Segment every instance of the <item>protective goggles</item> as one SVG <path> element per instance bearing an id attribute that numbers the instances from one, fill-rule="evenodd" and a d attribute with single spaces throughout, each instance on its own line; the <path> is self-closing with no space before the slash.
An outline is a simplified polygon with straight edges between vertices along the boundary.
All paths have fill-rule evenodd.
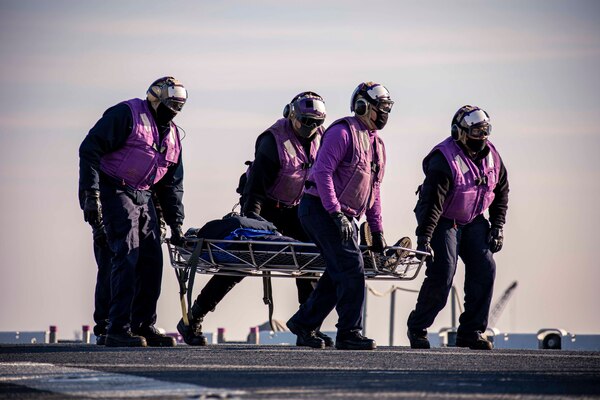
<path id="1" fill-rule="evenodd" d="M 469 127 L 467 132 L 467 136 L 476 139 L 480 139 L 488 137 L 491 133 L 492 127 L 490 124 L 484 122 L 480 124 Z"/>
<path id="2" fill-rule="evenodd" d="M 300 116 L 296 119 L 303 125 L 311 128 L 315 128 L 322 125 L 324 123 L 324 119 L 321 119 L 315 118 L 311 116 Z"/>
<path id="3" fill-rule="evenodd" d="M 390 100 L 386 99 L 381 99 L 383 100 L 379 100 L 375 105 L 375 108 L 379 111 L 386 113 L 387 113 L 391 112 L 394 102 Z"/>
<path id="4" fill-rule="evenodd" d="M 461 125 L 467 132 L 467 136 L 474 138 L 483 138 L 489 136 L 491 133 L 492 126 L 489 122 L 489 117 L 486 112 L 480 109 L 475 109 L 464 115 L 462 119 Z"/>
<path id="5" fill-rule="evenodd" d="M 381 85 L 377 85 L 366 90 L 367 95 L 369 96 L 369 100 L 375 107 L 379 111 L 387 113 L 391 112 L 394 102 L 390 99 L 390 95 L 388 91 L 385 87 Z"/>

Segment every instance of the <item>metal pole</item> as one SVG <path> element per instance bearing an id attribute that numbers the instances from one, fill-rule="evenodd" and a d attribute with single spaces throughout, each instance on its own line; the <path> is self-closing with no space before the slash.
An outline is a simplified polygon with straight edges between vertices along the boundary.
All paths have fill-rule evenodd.
<path id="1" fill-rule="evenodd" d="M 368 290 L 366 285 L 365 283 L 364 292 L 364 298 L 362 314 L 362 325 L 363 323 L 362 335 L 366 337 L 367 333 L 366 325 L 367 326 L 366 322 L 367 318 L 367 298 Z"/>
<path id="2" fill-rule="evenodd" d="M 389 342 L 389 346 L 393 346 L 394 342 L 394 338 L 395 316 L 395 308 L 396 292 L 395 287 L 394 287 L 391 293 L 390 316 L 390 323 Z"/>

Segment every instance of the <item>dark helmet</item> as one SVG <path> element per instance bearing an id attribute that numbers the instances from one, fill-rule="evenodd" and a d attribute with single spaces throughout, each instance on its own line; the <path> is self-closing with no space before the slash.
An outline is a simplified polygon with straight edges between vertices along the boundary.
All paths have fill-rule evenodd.
<path id="1" fill-rule="evenodd" d="M 161 103 L 175 113 L 180 112 L 188 97 L 187 91 L 181 82 L 172 77 L 168 76 L 157 79 L 151 84 L 147 91 L 147 99 L 155 106 Z"/>
<path id="2" fill-rule="evenodd" d="M 307 92 L 303 92 L 295 96 L 290 103 L 286 105 L 283 111 L 283 116 L 286 118 L 293 117 L 300 119 L 304 117 L 307 118 L 324 121 L 326 114 L 326 110 L 324 101 L 322 97 L 314 92 L 309 91 Z"/>
<path id="3" fill-rule="evenodd" d="M 452 137 L 456 140 L 464 140 L 466 136 L 475 139 L 480 139 L 485 138 L 491 134 L 492 127 L 490 123 L 490 117 L 486 111 L 476 106 L 466 105 L 457 110 L 452 119 Z"/>
<path id="4" fill-rule="evenodd" d="M 284 118 L 296 119 L 300 122 L 301 127 L 298 133 L 304 137 L 308 137 L 312 136 L 319 126 L 323 124 L 326 117 L 326 110 L 324 101 L 322 97 L 314 92 L 309 91 L 307 92 L 303 92 L 295 96 L 290 103 L 286 105 L 283 111 Z"/>
<path id="5" fill-rule="evenodd" d="M 372 82 L 363 82 L 357 86 L 352 94 L 351 99 L 350 110 L 358 115 L 366 115 L 369 104 L 379 112 L 388 113 L 390 112 L 394 103 L 391 99 L 390 93 L 384 85 Z"/>

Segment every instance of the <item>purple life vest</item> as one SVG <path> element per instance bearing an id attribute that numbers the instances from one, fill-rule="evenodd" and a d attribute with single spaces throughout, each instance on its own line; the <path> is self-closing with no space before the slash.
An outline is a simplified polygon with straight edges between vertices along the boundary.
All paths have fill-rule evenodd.
<path id="1" fill-rule="evenodd" d="M 106 174 L 123 182 L 127 185 L 138 190 L 148 190 L 153 184 L 158 182 L 166 174 L 168 167 L 178 162 L 181 150 L 181 143 L 176 125 L 171 121 L 170 126 L 170 131 L 159 144 L 159 132 L 147 102 L 141 99 L 132 99 L 124 102 L 131 108 L 133 120 L 133 129 L 123 147 L 102 157 L 100 161 L 100 169 Z"/>
<path id="2" fill-rule="evenodd" d="M 381 184 L 385 172 L 386 156 L 384 143 L 375 130 L 373 141 L 376 150 L 373 151 L 368 130 L 360 123 L 356 117 L 346 117 L 337 120 L 330 125 L 323 135 L 333 126 L 339 123 L 344 123 L 349 127 L 351 134 L 352 155 L 350 161 L 342 160 L 333 174 L 332 178 L 336 196 L 344 213 L 348 215 L 360 218 L 366 210 L 372 207 L 375 201 L 373 194 L 375 188 Z M 318 197 L 317 188 L 313 186 L 305 191 Z"/>
<path id="3" fill-rule="evenodd" d="M 311 141 L 310 154 L 306 154 L 304 149 L 293 129 L 288 119 L 282 118 L 273 124 L 267 131 L 272 133 L 276 142 L 280 164 L 280 170 L 276 179 L 272 186 L 268 189 L 266 195 L 273 200 L 280 202 L 289 207 L 298 205 L 303 192 L 305 182 L 308 176 L 309 170 L 316 156 L 320 143 L 323 128 L 319 127 L 315 133 L 316 137 Z"/>
<path id="4" fill-rule="evenodd" d="M 443 205 L 443 217 L 454 220 L 461 225 L 468 224 L 476 217 L 488 209 L 495 197 L 494 190 L 498 182 L 501 163 L 500 157 L 494 146 L 488 140 L 487 144 L 490 150 L 489 154 L 480 163 L 481 165 L 476 164 L 450 136 L 435 147 L 425 160 L 436 150 L 440 150 L 449 164 L 453 175 L 453 189 L 448 195 Z"/>

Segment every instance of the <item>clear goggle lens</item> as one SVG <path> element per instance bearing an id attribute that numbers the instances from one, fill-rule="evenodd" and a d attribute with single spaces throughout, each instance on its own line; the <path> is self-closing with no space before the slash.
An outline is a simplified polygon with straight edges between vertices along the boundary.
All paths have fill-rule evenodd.
<path id="1" fill-rule="evenodd" d="M 489 124 L 484 122 L 473 126 L 470 126 L 468 130 L 468 135 L 469 137 L 479 139 L 484 138 L 490 136 L 492 128 L 493 127 Z"/>
<path id="2" fill-rule="evenodd" d="M 319 119 L 307 116 L 299 116 L 298 121 L 303 125 L 314 128 L 319 126 L 323 124 L 324 123 L 324 119 Z"/>
<path id="3" fill-rule="evenodd" d="M 391 112 L 394 102 L 390 100 L 382 100 L 380 101 L 379 101 L 376 108 L 380 111 L 383 112 L 387 113 Z"/>
<path id="4" fill-rule="evenodd" d="M 172 110 L 172 111 L 179 112 L 181 111 L 185 103 L 185 100 L 169 98 L 163 101 L 163 104 L 168 108 Z"/>

